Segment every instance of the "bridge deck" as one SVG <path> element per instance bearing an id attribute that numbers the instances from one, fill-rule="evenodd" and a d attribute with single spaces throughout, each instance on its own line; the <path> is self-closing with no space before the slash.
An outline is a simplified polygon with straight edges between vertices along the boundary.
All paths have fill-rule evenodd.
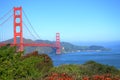
<path id="1" fill-rule="evenodd" d="M 46 47 L 53 47 L 57 48 L 58 47 L 54 44 L 50 44 L 42 43 L 23 43 L 22 45 L 26 47 L 27 46 L 33 46 Z M 10 46 L 20 46 L 20 44 L 15 44 L 11 43 L 13 44 L 9 43 L 0 43 L 0 46 L 4 46 L 8 44 L 10 44 Z"/>

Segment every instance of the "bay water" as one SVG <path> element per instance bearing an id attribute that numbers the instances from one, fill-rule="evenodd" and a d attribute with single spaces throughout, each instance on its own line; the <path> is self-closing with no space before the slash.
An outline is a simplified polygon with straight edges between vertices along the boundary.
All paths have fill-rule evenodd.
<path id="1" fill-rule="evenodd" d="M 106 51 L 96 52 L 74 52 L 70 53 L 72 52 L 68 53 L 64 53 L 59 55 L 55 54 L 49 54 L 49 55 L 51 58 L 53 62 L 54 66 L 57 66 L 65 64 L 83 64 L 88 61 L 93 60 L 91 61 L 95 61 L 102 64 L 113 66 L 120 69 L 120 47 L 116 46 L 118 47 L 112 47 L 110 51 Z"/>

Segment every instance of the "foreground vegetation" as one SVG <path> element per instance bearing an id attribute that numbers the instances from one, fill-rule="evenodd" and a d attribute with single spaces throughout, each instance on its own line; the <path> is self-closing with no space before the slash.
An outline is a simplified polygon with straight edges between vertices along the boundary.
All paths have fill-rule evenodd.
<path id="1" fill-rule="evenodd" d="M 9 45 L 7 46 L 1 47 L 0 50 L 0 80 L 25 80 L 36 79 L 36 78 L 44 76 L 50 69 L 51 68 L 53 67 L 51 59 L 46 55 L 45 54 L 41 55 L 37 55 L 37 52 L 33 52 L 32 54 L 24 56 L 21 57 L 22 54 L 23 56 L 23 52 L 16 52 L 16 48 L 14 47 L 9 47 Z"/>
<path id="2" fill-rule="evenodd" d="M 74 64 L 66 65 L 62 65 L 57 67 L 53 67 L 53 65 L 52 61 L 49 56 L 48 56 L 45 54 L 40 54 L 40 56 L 36 50 L 35 52 L 25 55 L 22 54 L 25 52 L 16 52 L 16 47 L 10 47 L 8 44 L 7 46 L 1 47 L 0 50 L 0 80 L 120 80 L 120 70 L 116 69 L 115 67 L 101 64 L 97 63 L 93 61 L 89 61 L 82 65 L 72 65 Z"/>

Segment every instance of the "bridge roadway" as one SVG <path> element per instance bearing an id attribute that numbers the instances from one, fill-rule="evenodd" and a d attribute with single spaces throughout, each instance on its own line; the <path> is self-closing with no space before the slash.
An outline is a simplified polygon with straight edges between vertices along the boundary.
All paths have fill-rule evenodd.
<path id="1" fill-rule="evenodd" d="M 26 47 L 27 46 L 31 46 L 36 47 L 34 46 L 45 47 L 49 47 L 58 48 L 55 44 L 51 44 L 41 43 L 25 43 L 21 44 L 22 45 Z M 0 43 L 0 46 L 4 46 L 8 44 L 10 44 L 10 46 L 20 46 L 20 44 L 16 44 L 10 43 Z"/>

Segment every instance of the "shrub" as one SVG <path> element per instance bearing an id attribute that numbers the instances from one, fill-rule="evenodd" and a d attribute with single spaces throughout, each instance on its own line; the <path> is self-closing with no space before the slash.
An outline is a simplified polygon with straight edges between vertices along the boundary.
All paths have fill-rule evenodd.
<path id="1" fill-rule="evenodd" d="M 104 64 L 97 63 L 93 61 L 89 61 L 87 62 L 83 65 L 85 70 L 86 68 L 88 70 L 90 74 L 94 75 L 95 74 L 108 74 L 106 73 L 114 74 L 118 74 L 120 71 L 118 69 L 113 66 L 103 65 Z"/>
<path id="2" fill-rule="evenodd" d="M 8 44 L 7 46 L 1 47 L 0 50 L 0 79 L 5 80 L 26 80 L 24 79 L 28 80 L 37 79 L 38 77 L 42 77 L 45 73 L 46 75 L 46 72 L 50 70 L 51 67 L 53 67 L 52 60 L 49 58 L 50 57 L 44 54 L 40 55 L 37 52 L 37 54 L 33 52 L 34 53 L 29 54 L 29 56 L 22 56 L 21 58 L 21 54 L 23 54 L 23 52 L 16 52 L 16 47 L 10 47 Z"/>

